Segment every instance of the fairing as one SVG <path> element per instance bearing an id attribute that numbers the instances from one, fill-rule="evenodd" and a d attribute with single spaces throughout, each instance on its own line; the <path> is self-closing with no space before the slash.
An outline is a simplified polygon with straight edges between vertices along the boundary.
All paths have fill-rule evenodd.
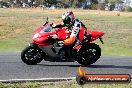
<path id="1" fill-rule="evenodd" d="M 94 31 L 88 31 L 88 33 L 91 37 L 91 41 L 93 41 L 97 39 L 102 37 L 104 34 L 104 32 Z"/>
<path id="2" fill-rule="evenodd" d="M 57 35 L 58 40 L 64 40 L 70 37 L 70 34 L 65 32 L 67 31 L 66 30 L 68 29 L 64 28 L 59 28 L 59 29 L 55 31 L 51 31 L 47 32 L 49 31 L 44 32 L 46 31 L 42 32 L 42 31 L 45 27 L 46 26 L 42 26 L 40 27 L 37 29 L 36 29 L 32 39 L 34 40 L 32 41 L 40 46 L 47 46 L 51 44 L 48 42 L 44 42 L 46 41 L 50 38 L 48 37 L 53 38 L 54 33 L 56 35 Z"/>
<path id="3" fill-rule="evenodd" d="M 57 35 L 59 40 L 64 40 L 70 37 L 70 33 L 66 33 L 66 30 L 68 29 L 64 28 L 59 28 L 61 29 L 57 30 Z"/>
<path id="4" fill-rule="evenodd" d="M 49 38 L 49 37 L 54 39 L 53 36 L 54 34 L 57 35 L 57 39 L 63 41 L 61 40 L 65 40 L 70 37 L 70 33 L 68 33 L 66 32 L 67 28 L 60 28 L 56 30 L 52 31 L 54 30 L 51 31 L 51 29 L 50 24 L 45 24 L 47 25 L 42 26 L 35 30 L 33 37 L 33 42 L 40 46 L 47 46 L 51 45 L 49 41 L 48 43 L 47 41 Z M 91 36 L 91 42 L 97 39 L 102 37 L 104 34 L 103 32 L 93 31 L 86 31 L 89 33 L 87 34 Z M 81 29 L 79 33 L 79 38 L 80 42 L 82 42 L 84 38 L 84 36 L 86 29 L 82 27 L 81 28 Z"/>

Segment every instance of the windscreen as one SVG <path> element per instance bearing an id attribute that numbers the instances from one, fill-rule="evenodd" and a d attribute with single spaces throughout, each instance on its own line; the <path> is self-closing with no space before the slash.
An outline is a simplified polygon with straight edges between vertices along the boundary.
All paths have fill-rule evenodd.
<path id="1" fill-rule="evenodd" d="M 47 32 L 51 32 L 51 28 L 50 24 L 47 24 L 40 32 L 40 33 Z"/>

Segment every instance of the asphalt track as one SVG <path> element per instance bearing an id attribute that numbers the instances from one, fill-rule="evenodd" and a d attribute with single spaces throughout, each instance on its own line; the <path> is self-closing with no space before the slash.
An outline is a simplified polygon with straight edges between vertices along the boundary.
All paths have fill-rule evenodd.
<path id="1" fill-rule="evenodd" d="M 79 66 L 80 65 L 76 62 L 51 62 L 43 61 L 37 65 L 27 65 L 21 61 L 20 57 L 20 53 L 15 53 L 7 52 L 9 53 L 1 52 L 0 55 L 0 80 L 17 79 L 31 79 L 48 78 L 62 78 L 71 77 L 75 77 Z M 108 74 L 106 73 L 113 74 L 128 74 L 132 75 L 132 57 L 118 56 L 102 56 L 96 63 L 91 66 L 86 67 L 82 67 L 86 70 L 87 73 L 92 74 Z"/>

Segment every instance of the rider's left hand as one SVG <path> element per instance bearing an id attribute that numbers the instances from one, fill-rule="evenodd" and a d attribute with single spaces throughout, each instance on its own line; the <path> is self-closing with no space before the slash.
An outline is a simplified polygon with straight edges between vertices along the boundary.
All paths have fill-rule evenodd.
<path id="1" fill-rule="evenodd" d="M 55 28 L 56 26 L 56 24 L 52 24 L 52 28 Z"/>

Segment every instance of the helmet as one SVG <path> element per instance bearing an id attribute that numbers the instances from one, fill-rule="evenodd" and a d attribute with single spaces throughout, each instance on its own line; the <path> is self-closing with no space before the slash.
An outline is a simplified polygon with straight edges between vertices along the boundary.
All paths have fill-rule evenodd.
<path id="1" fill-rule="evenodd" d="M 63 23 L 67 25 L 71 24 L 75 17 L 74 16 L 74 15 L 72 11 L 69 11 L 65 12 L 62 16 Z"/>

